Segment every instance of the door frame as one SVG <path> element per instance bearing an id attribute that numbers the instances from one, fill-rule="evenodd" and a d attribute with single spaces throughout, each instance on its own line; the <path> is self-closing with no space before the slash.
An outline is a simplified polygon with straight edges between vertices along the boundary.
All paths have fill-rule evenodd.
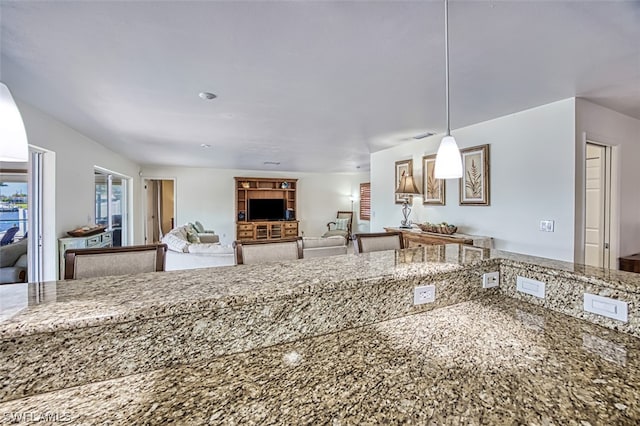
<path id="1" fill-rule="evenodd" d="M 143 231 L 144 233 L 143 238 L 144 244 L 150 244 L 148 238 L 148 232 L 147 215 L 149 207 L 147 201 L 148 198 L 147 195 L 146 181 L 153 180 L 169 181 L 173 181 L 174 198 L 173 205 L 173 216 L 175 219 L 175 224 L 177 227 L 177 203 L 178 195 L 177 178 L 173 177 L 167 177 L 147 176 L 140 174 L 141 182 L 141 187 L 143 192 L 143 196 L 141 196 L 142 203 L 143 227 Z"/>
<path id="2" fill-rule="evenodd" d="M 133 236 L 133 194 L 133 177 L 97 165 L 93 165 L 94 173 L 97 172 L 107 175 L 109 183 L 109 195 L 108 199 L 110 200 L 111 196 L 111 181 L 113 176 L 116 176 L 126 182 L 126 190 L 124 207 L 122 205 L 122 211 L 126 213 L 126 218 L 122 219 L 122 245 L 130 245 L 134 241 Z M 109 213 L 108 218 L 109 227 L 111 227 L 112 215 Z M 95 194 L 94 196 L 94 211 L 95 209 Z"/>
<path id="3" fill-rule="evenodd" d="M 609 228 L 609 259 L 610 269 L 618 269 L 617 260 L 619 256 L 620 246 L 620 176 L 621 146 L 605 136 L 592 133 L 582 132 L 579 146 L 576 153 L 576 210 L 574 250 L 574 263 L 585 264 L 585 248 L 586 198 L 586 150 L 587 142 L 610 148 L 610 165 Z"/>

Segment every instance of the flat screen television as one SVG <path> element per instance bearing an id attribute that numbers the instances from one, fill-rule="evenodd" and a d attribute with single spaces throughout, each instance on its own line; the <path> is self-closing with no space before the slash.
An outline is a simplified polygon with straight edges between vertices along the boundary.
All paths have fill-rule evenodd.
<path id="1" fill-rule="evenodd" d="M 248 221 L 271 220 L 285 220 L 285 199 L 248 199 Z"/>

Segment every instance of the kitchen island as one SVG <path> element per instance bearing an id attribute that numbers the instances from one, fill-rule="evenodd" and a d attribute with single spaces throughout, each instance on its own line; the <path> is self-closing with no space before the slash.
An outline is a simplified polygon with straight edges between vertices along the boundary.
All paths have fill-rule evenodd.
<path id="1" fill-rule="evenodd" d="M 634 274 L 600 270 L 487 250 L 465 253 L 456 245 L 305 260 L 293 264 L 222 268 L 60 283 L 47 295 L 47 286 L 27 292 L 28 306 L 4 316 L 0 326 L 4 367 L 0 411 L 5 420 L 17 413 L 56 414 L 78 423 L 159 424 L 174 421 L 191 424 L 374 423 L 461 424 L 636 424 L 639 420 L 640 371 L 638 367 L 637 309 L 638 283 Z M 629 321 L 623 324 L 573 311 L 577 287 L 630 301 Z M 542 302 L 511 292 L 510 275 L 514 273 L 546 278 L 550 296 Z M 437 286 L 435 304 L 412 306 L 413 287 L 427 282 Z M 58 350 L 56 359 L 31 362 L 29 344 Z M 482 289 L 478 282 L 483 272 L 500 270 L 500 288 Z M 47 378 L 47 368 L 60 369 L 60 376 Z M 284 270 L 293 272 L 290 276 L 280 276 Z"/>

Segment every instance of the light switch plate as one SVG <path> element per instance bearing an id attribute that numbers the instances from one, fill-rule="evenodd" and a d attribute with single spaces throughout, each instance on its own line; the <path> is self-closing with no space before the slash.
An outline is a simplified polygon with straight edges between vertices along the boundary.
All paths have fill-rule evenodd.
<path id="1" fill-rule="evenodd" d="M 543 282 L 520 276 L 517 276 L 517 290 L 524 293 L 540 298 L 545 298 L 545 283 Z"/>
<path id="2" fill-rule="evenodd" d="M 553 220 L 541 220 L 540 223 L 540 231 L 547 232 L 554 232 L 554 225 L 555 225 Z"/>
<path id="3" fill-rule="evenodd" d="M 627 302 L 586 293 L 584 295 L 584 310 L 596 314 L 624 322 L 628 322 L 628 306 Z"/>

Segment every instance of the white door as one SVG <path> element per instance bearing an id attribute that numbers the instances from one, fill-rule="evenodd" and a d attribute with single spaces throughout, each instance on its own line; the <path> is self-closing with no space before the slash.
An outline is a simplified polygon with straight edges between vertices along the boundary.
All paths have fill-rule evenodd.
<path id="1" fill-rule="evenodd" d="M 593 266 L 609 268 L 609 237 L 610 185 L 610 148 L 588 142 L 586 146 L 586 172 L 585 205 L 585 264 Z"/>
<path id="2" fill-rule="evenodd" d="M 29 208 L 28 239 L 29 250 L 28 255 L 28 282 L 40 282 L 44 281 L 44 271 L 43 224 L 43 165 L 44 161 L 42 152 L 32 150 L 30 153 L 28 201 Z"/>

